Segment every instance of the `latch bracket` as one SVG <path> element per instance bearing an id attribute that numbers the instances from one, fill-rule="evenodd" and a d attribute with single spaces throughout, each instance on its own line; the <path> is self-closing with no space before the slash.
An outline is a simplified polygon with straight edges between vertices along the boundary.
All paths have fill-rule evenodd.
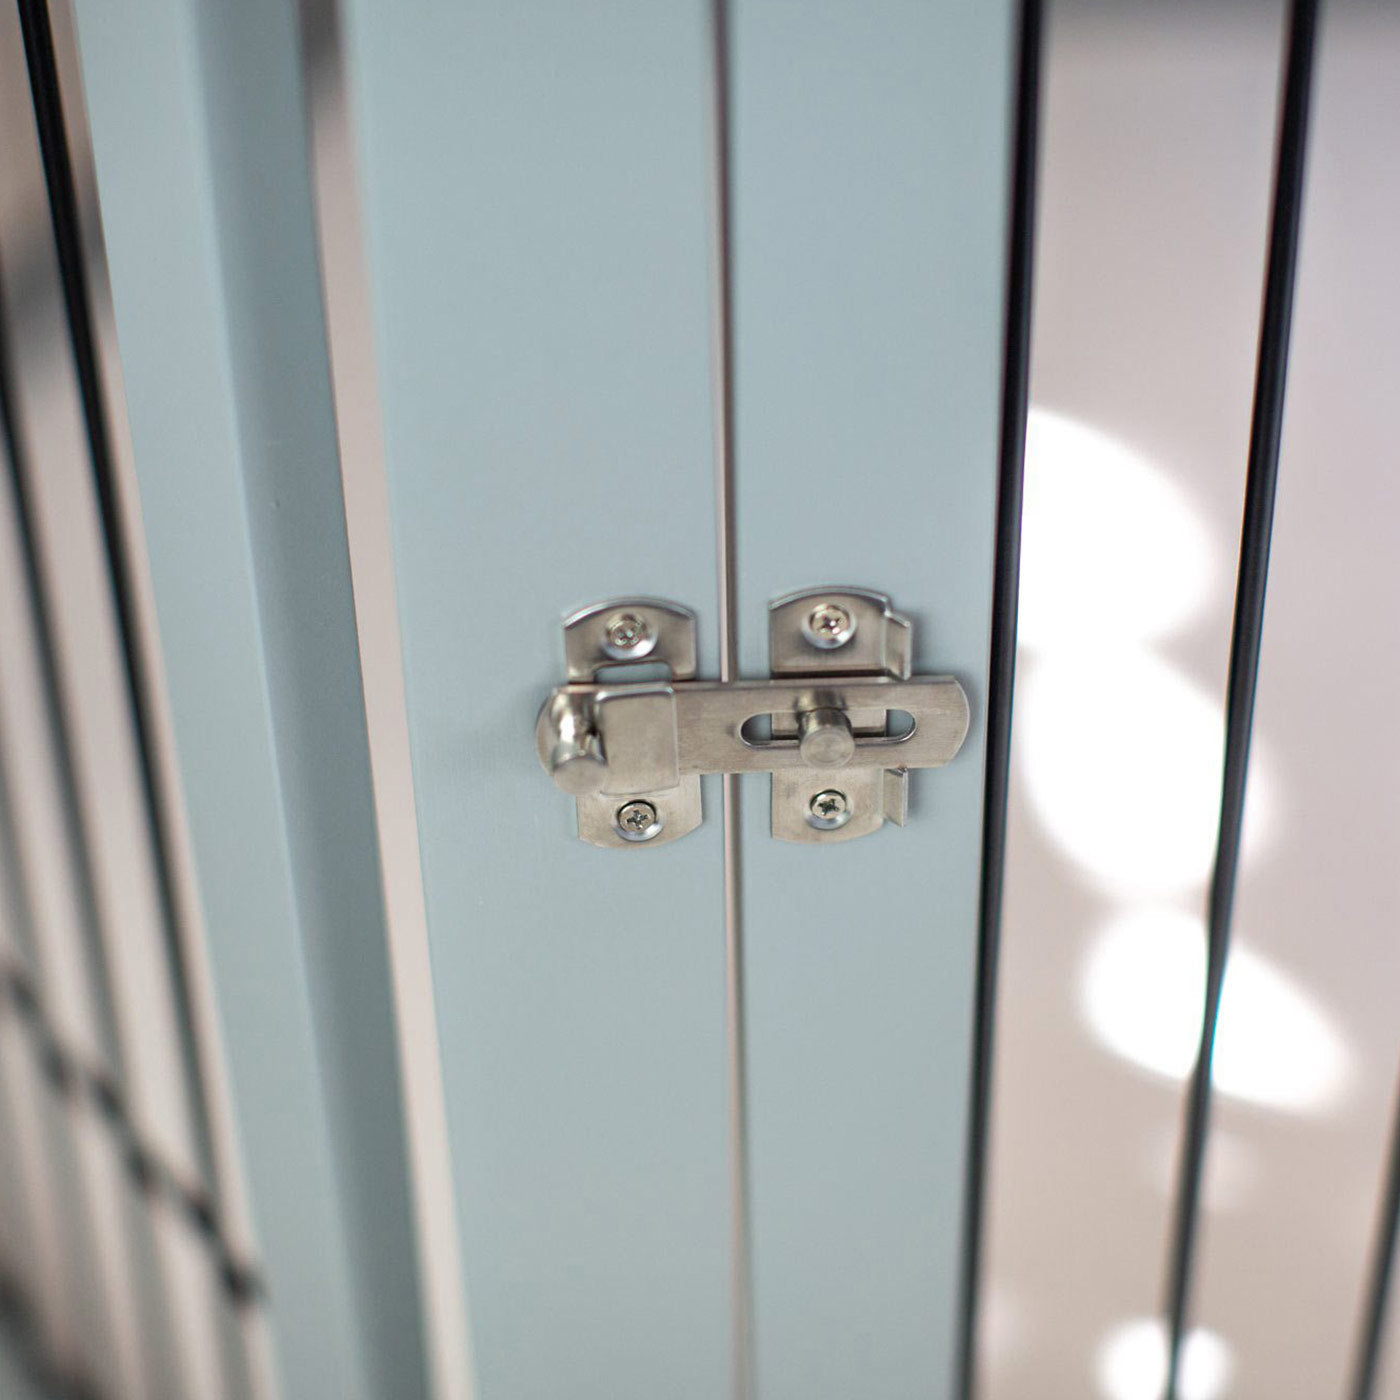
<path id="1" fill-rule="evenodd" d="M 942 766 L 956 755 L 966 735 L 970 710 L 961 684 L 950 676 L 911 676 L 912 626 L 882 594 L 859 588 L 805 590 L 777 599 L 769 609 L 770 679 L 723 682 L 697 679 L 696 618 L 690 610 L 666 600 L 640 597 L 595 604 L 564 619 L 566 682 L 541 707 L 536 727 L 537 752 L 546 771 L 577 800 L 579 836 L 605 848 L 663 844 L 693 831 L 702 821 L 700 776 L 708 773 L 772 773 L 772 834 L 782 840 L 816 844 L 856 838 L 906 818 L 908 769 Z"/>

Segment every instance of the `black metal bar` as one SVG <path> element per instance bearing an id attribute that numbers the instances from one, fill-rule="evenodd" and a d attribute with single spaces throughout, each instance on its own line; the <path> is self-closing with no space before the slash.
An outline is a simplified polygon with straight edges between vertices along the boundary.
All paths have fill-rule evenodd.
<path id="1" fill-rule="evenodd" d="M 1388 1315 L 1397 1244 L 1400 1239 L 1400 1088 L 1397 1088 L 1386 1173 L 1367 1278 L 1367 1285 L 1351 1385 L 1348 1393 L 1352 1400 L 1373 1400 L 1378 1382 L 1383 1339 Z"/>
<path id="2" fill-rule="evenodd" d="M 976 1349 L 984 1243 L 998 965 L 1004 894 L 1004 871 L 1016 650 L 1025 447 L 1029 396 L 1043 15 L 1043 0 L 1023 0 L 1020 8 L 1001 410 L 995 565 L 988 695 L 975 1021 L 969 1115 L 969 1153 L 964 1195 L 964 1241 L 961 1264 L 957 1373 L 958 1395 L 970 1400 L 976 1389 Z"/>
<path id="3" fill-rule="evenodd" d="M 186 938 L 176 887 L 173 823 L 161 791 L 155 735 L 156 725 L 147 684 L 153 672 L 146 656 L 134 590 L 129 544 L 123 521 L 109 419 L 102 383 L 75 178 L 47 0 L 17 0 L 72 356 L 79 388 L 131 714 L 177 1018 L 183 1048 L 198 1149 L 210 1188 L 219 1194 L 211 1112 L 206 1087 L 208 1070 L 197 1029 L 184 947 Z"/>
<path id="4" fill-rule="evenodd" d="M 1165 1400 L 1177 1400 L 1210 1115 L 1212 1062 L 1229 947 L 1241 841 L 1284 410 L 1288 356 L 1303 199 L 1307 133 L 1320 0 L 1292 0 L 1278 134 L 1270 232 L 1257 363 L 1227 694 L 1221 815 L 1207 910 L 1207 965 L 1202 1026 L 1197 1059 L 1187 1095 L 1186 1128 L 1178 1170 L 1166 1302 L 1169 1336 Z"/>

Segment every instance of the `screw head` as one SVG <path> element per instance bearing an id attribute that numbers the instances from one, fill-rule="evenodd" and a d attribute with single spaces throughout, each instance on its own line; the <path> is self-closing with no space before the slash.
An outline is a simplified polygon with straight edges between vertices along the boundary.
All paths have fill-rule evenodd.
<path id="1" fill-rule="evenodd" d="M 810 825 L 819 830 L 834 830 L 843 826 L 850 820 L 854 808 L 845 793 L 829 788 L 817 793 L 810 800 L 806 819 Z"/>
<path id="2" fill-rule="evenodd" d="M 625 611 L 611 615 L 605 623 L 604 640 L 604 649 L 610 656 L 620 660 L 636 660 L 652 652 L 657 638 L 647 618 L 633 612 Z"/>
<path id="3" fill-rule="evenodd" d="M 614 819 L 615 827 L 624 840 L 635 842 L 649 841 L 659 834 L 663 828 L 663 824 L 654 805 L 647 801 L 638 799 L 623 804 L 617 811 Z"/>
<path id="4" fill-rule="evenodd" d="M 835 602 L 824 602 L 813 608 L 803 623 L 803 633 L 809 643 L 821 650 L 834 650 L 846 645 L 854 635 L 856 628 L 855 619 L 847 608 Z"/>

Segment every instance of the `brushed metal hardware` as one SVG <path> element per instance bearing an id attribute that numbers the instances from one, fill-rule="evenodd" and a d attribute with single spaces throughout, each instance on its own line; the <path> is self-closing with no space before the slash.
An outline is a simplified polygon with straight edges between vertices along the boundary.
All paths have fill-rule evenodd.
<path id="1" fill-rule="evenodd" d="M 826 601 L 814 608 L 803 623 L 803 635 L 812 644 L 822 650 L 832 650 L 845 645 L 854 633 L 855 621 L 849 611 L 837 603 Z"/>
<path id="2" fill-rule="evenodd" d="M 646 618 L 630 611 L 620 611 L 607 620 L 604 646 L 610 655 L 620 660 L 638 660 L 649 654 L 655 643 L 655 636 Z"/>
<path id="3" fill-rule="evenodd" d="M 961 746 L 968 726 L 968 701 L 958 682 L 950 678 L 912 678 L 912 624 L 893 608 L 888 597 L 872 590 L 844 588 L 800 591 L 775 600 L 769 607 L 770 668 L 775 679 L 798 676 L 844 687 L 843 719 L 854 741 L 854 753 L 868 752 L 876 761 L 864 765 L 823 763 L 827 748 L 807 742 L 813 720 L 803 713 L 775 713 L 771 725 L 774 740 L 796 737 L 802 766 L 775 771 L 772 782 L 771 823 L 773 836 L 791 842 L 815 844 L 856 839 L 878 830 L 886 821 L 903 826 L 907 813 L 909 768 L 937 766 L 951 759 Z M 932 713 L 922 714 L 898 700 L 867 702 L 858 688 L 862 680 L 884 684 L 934 682 L 938 687 Z M 888 742 L 893 711 L 904 711 L 913 721 L 912 737 L 936 732 L 946 743 L 927 759 L 903 749 L 881 755 L 880 745 Z M 839 787 L 833 785 L 833 767 L 842 769 Z"/>
<path id="4" fill-rule="evenodd" d="M 693 831 L 702 821 L 700 778 L 703 774 L 765 772 L 772 774 L 772 833 L 779 839 L 809 844 L 852 839 L 906 818 L 908 769 L 942 766 L 957 754 L 968 730 L 969 710 L 964 690 L 952 676 L 911 676 L 912 627 L 879 592 L 846 588 L 802 591 L 776 600 L 769 608 L 771 678 L 725 682 L 697 679 L 696 619 L 690 609 L 653 597 L 613 600 L 582 609 L 563 620 L 566 682 L 550 695 L 537 715 L 536 742 L 540 761 L 559 786 L 576 797 L 580 838 L 592 844 L 615 848 L 663 845 Z M 647 678 L 629 679 L 628 666 L 645 665 Z"/>
<path id="5" fill-rule="evenodd" d="M 815 794 L 808 805 L 807 821 L 815 828 L 824 831 L 834 830 L 844 825 L 849 820 L 851 813 L 851 806 L 845 794 L 837 790 L 829 789 Z"/>
<path id="6" fill-rule="evenodd" d="M 664 826 L 654 805 L 644 800 L 635 800 L 624 804 L 617 810 L 615 823 L 620 835 L 627 841 L 640 842 L 652 840 L 661 832 Z"/>

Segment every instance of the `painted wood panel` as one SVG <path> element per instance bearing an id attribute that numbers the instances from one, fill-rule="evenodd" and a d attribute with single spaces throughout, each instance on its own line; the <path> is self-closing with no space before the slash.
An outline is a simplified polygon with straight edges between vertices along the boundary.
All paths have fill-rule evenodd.
<path id="1" fill-rule="evenodd" d="M 910 824 L 829 848 L 780 844 L 769 836 L 768 781 L 744 780 L 744 872 L 756 1391 L 764 1400 L 951 1395 L 976 953 L 984 721 L 993 559 L 1014 69 L 1013 4 L 806 3 L 736 0 L 733 22 L 734 233 L 740 636 L 745 671 L 766 674 L 768 600 L 796 588 L 846 583 L 884 590 L 916 624 L 915 670 L 957 674 L 972 700 L 972 729 L 961 755 L 942 771 L 913 775 Z"/>
<path id="2" fill-rule="evenodd" d="M 707 824 L 677 844 L 636 852 L 599 851 L 575 840 L 573 804 L 540 771 L 531 740 L 537 706 L 562 676 L 561 614 L 619 593 L 670 596 L 700 611 L 702 668 L 715 667 L 707 129 L 710 94 L 704 8 L 694 3 L 379 4 L 351 2 L 347 18 L 422 861 L 468 1299 L 480 1391 L 494 1400 L 567 1393 L 579 1400 L 723 1395 L 728 1382 L 728 1309 L 722 878 L 718 792 L 707 791 Z"/>

